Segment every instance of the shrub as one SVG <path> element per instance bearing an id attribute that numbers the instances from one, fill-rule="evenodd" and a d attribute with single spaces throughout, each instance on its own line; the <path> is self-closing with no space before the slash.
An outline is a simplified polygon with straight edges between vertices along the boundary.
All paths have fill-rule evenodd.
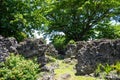
<path id="1" fill-rule="evenodd" d="M 1 67 L 0 65 L 0 80 L 36 80 L 38 71 L 39 65 L 35 63 L 32 62 L 34 61 L 29 60 L 25 60 L 22 56 L 18 55 L 14 56 L 16 55 L 11 54 L 6 60 L 5 62 L 0 63 Z"/>
<path id="2" fill-rule="evenodd" d="M 68 44 L 76 44 L 76 42 L 74 40 L 70 40 Z"/>
<path id="3" fill-rule="evenodd" d="M 113 68 L 109 65 L 107 63 L 104 67 L 103 65 L 103 68 L 107 75 L 108 74 L 109 74 L 111 70 L 112 72 Z"/>
<path id="4" fill-rule="evenodd" d="M 65 40 L 66 40 L 65 36 L 60 35 L 62 36 L 58 36 L 56 35 L 52 41 L 52 43 L 58 51 L 61 50 L 63 50 L 64 49 L 66 45 Z"/>
<path id="5" fill-rule="evenodd" d="M 118 72 L 116 73 L 120 74 L 120 62 L 117 62 L 116 64 L 111 67 L 113 68 Z"/>
<path id="6" fill-rule="evenodd" d="M 97 68 L 95 72 L 98 74 L 103 71 L 107 74 L 110 74 L 108 73 L 114 69 L 108 64 L 104 65 L 100 64 L 97 66 Z"/>
<path id="7" fill-rule="evenodd" d="M 97 67 L 96 71 L 95 69 L 95 74 L 99 74 L 101 72 L 101 68 L 103 65 L 102 64 L 98 64 Z"/>
<path id="8" fill-rule="evenodd" d="M 99 75 L 100 73 L 104 72 L 107 73 L 103 75 L 105 76 L 108 75 L 113 71 L 115 71 L 117 75 L 120 75 L 120 62 L 119 61 L 114 64 L 112 65 L 107 64 L 105 65 L 100 64 L 98 65 L 96 70 L 95 71 L 95 75 Z"/>

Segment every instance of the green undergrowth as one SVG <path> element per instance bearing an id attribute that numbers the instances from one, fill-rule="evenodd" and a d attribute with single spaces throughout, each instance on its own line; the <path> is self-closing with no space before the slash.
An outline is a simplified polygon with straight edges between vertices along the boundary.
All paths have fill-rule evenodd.
<path id="1" fill-rule="evenodd" d="M 28 60 L 23 57 L 19 55 L 16 55 L 12 54 L 8 57 L 7 57 L 5 62 L 0 63 L 0 80 L 36 80 L 38 76 L 39 70 L 39 65 L 38 64 L 33 62 L 32 60 Z"/>
<path id="2" fill-rule="evenodd" d="M 106 76 L 110 75 L 110 74 L 118 76 L 120 76 L 120 62 L 116 62 L 116 63 L 111 65 L 107 64 L 102 65 L 104 64 L 100 64 L 98 65 L 96 70 L 95 71 L 96 74 L 103 77 L 104 78 Z"/>

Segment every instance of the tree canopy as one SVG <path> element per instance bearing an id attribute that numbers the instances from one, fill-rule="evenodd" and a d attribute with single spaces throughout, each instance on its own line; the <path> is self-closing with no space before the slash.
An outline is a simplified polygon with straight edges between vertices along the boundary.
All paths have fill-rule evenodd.
<path id="1" fill-rule="evenodd" d="M 0 6 L 0 35 L 6 36 L 12 36 L 16 37 L 18 41 L 19 41 L 26 37 L 31 36 L 34 30 L 39 30 L 39 31 L 44 29 L 45 32 L 49 34 L 56 35 L 56 34 L 57 33 L 62 32 L 64 35 L 66 43 L 67 42 L 69 42 L 69 40 L 73 40 L 75 41 L 92 39 L 107 38 L 119 38 L 120 36 L 119 32 L 116 32 L 115 28 L 110 23 L 110 21 L 115 20 L 120 21 L 120 0 L 74 0 L 0 0 L 1 5 Z M 57 34 L 57 35 L 61 35 L 59 34 Z"/>
<path id="2" fill-rule="evenodd" d="M 67 40 L 68 41 L 72 39 L 76 41 L 83 40 L 87 40 L 91 38 L 95 38 L 94 36 L 96 33 L 95 29 L 97 29 L 103 27 L 112 20 L 113 20 L 116 15 L 118 18 L 120 7 L 120 0 L 80 0 L 82 1 L 76 0 L 60 0 L 51 4 L 50 8 L 52 9 L 44 16 L 49 20 L 48 32 L 62 32 L 64 33 Z M 106 28 L 108 28 L 109 25 L 108 24 Z M 100 31 L 102 31 L 101 29 Z M 107 33 L 106 35 L 108 35 Z M 103 37 L 105 37 L 104 35 Z"/>
<path id="3" fill-rule="evenodd" d="M 18 42 L 19 41 L 26 37 L 30 35 L 32 35 L 34 29 L 39 30 L 42 22 L 42 20 L 46 19 L 42 17 L 41 13 L 42 9 L 40 9 L 42 6 L 42 0 L 0 0 L 0 34 L 7 37 L 9 36 L 13 36 L 17 38 Z"/>

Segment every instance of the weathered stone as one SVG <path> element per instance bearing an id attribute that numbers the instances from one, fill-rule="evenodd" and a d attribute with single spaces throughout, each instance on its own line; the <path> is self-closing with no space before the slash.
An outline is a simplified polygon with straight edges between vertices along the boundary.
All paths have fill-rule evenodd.
<path id="1" fill-rule="evenodd" d="M 53 56 L 57 56 L 58 54 L 58 52 L 52 44 L 48 44 L 47 46 L 47 50 L 46 48 L 45 54 Z"/>
<path id="2" fill-rule="evenodd" d="M 114 71 L 110 71 L 109 74 L 108 73 L 105 77 L 106 80 L 120 80 L 120 74 L 118 74 L 116 70 L 112 70 Z"/>
<path id="3" fill-rule="evenodd" d="M 43 66 L 46 64 L 47 60 L 45 55 L 48 54 L 55 54 L 56 56 L 57 52 L 54 47 L 55 46 L 51 45 L 43 44 L 45 43 L 41 40 L 43 39 L 26 39 L 25 41 L 21 42 L 17 48 L 18 52 L 19 53 L 26 57 L 31 58 L 29 57 L 37 56 L 38 63 L 40 63 L 42 67 Z"/>
<path id="4" fill-rule="evenodd" d="M 106 39 L 102 40 L 98 40 L 85 42 L 83 41 L 77 42 L 77 53 L 76 57 L 78 61 L 77 65 L 76 66 L 77 74 L 80 75 L 89 74 L 95 71 L 96 68 L 99 63 L 100 65 L 100 63 L 104 65 L 104 64 L 109 63 L 107 64 L 112 64 L 116 62 L 116 61 L 120 61 L 120 40 L 109 40 Z"/>
<path id="5" fill-rule="evenodd" d="M 67 64 L 72 62 L 73 61 L 69 58 L 67 58 L 63 60 L 64 63 L 68 63 Z"/>
<path id="6" fill-rule="evenodd" d="M 17 48 L 17 43 L 16 39 L 12 37 L 6 38 L 5 38 L 0 35 L 0 62 L 5 61 L 5 58 L 9 56 L 11 54 L 9 53 L 15 52 L 13 53 L 17 53 L 16 46 Z"/>
<path id="7" fill-rule="evenodd" d="M 16 54 L 18 53 L 22 55 L 27 58 L 31 58 L 35 56 L 37 57 L 38 63 L 40 63 L 42 67 L 43 66 L 46 64 L 46 56 L 44 55 L 48 54 L 52 54 L 57 55 L 58 52 L 56 51 L 53 45 L 49 45 L 45 44 L 44 43 L 43 39 L 27 39 L 22 42 L 21 42 L 18 44 L 15 38 L 11 37 L 7 38 L 5 38 L 0 35 L 0 62 L 4 61 L 6 57 L 8 57 L 10 53 L 16 53 Z"/>
<path id="8" fill-rule="evenodd" d="M 120 76 L 116 75 L 109 75 L 104 78 L 107 80 L 120 80 Z"/>
<path id="9" fill-rule="evenodd" d="M 72 77 L 71 76 L 69 73 L 64 73 L 66 74 L 61 74 L 60 78 L 61 76 L 60 80 L 70 80 L 68 79 Z"/>
<path id="10" fill-rule="evenodd" d="M 71 57 L 76 55 L 77 51 L 77 46 L 74 44 L 68 44 L 67 46 L 67 50 L 66 53 L 65 51 L 66 57 Z"/>
<path id="11" fill-rule="evenodd" d="M 57 66 L 56 64 L 52 64 L 49 66 L 44 66 L 42 69 L 42 71 L 46 72 L 44 71 L 48 72 L 42 76 L 42 80 L 55 80 L 54 76 L 55 77 L 54 69 L 58 67 Z"/>
<path id="12" fill-rule="evenodd" d="M 42 80 L 55 80 L 54 77 L 54 75 L 52 74 L 45 73 L 42 78 Z"/>

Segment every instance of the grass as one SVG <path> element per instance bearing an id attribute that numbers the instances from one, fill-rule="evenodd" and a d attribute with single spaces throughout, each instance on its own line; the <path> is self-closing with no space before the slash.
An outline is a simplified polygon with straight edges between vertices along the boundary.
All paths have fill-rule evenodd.
<path id="1" fill-rule="evenodd" d="M 76 71 L 74 68 L 76 63 L 76 61 L 71 61 L 71 63 L 66 63 L 62 62 L 65 60 L 62 60 L 56 59 L 55 63 L 54 61 L 55 64 L 59 64 L 59 68 L 55 69 L 55 79 L 58 80 L 100 80 L 93 77 L 85 76 L 77 76 L 75 75 Z M 66 79 L 61 79 L 61 75 L 62 76 L 65 74 L 70 74 L 70 77 Z M 46 65 L 50 66 L 48 65 L 53 64 L 52 62 Z M 53 59 L 53 58 L 52 57 L 52 59 Z M 54 59 L 54 60 L 55 60 L 55 59 Z"/>
<path id="2" fill-rule="evenodd" d="M 64 60 L 58 61 L 59 63 L 59 68 L 57 69 L 55 69 L 55 75 L 56 73 L 55 77 L 56 79 L 61 80 L 60 76 L 61 78 L 61 75 L 67 74 L 67 73 L 71 75 L 71 77 L 67 79 L 70 80 L 97 80 L 93 77 L 81 76 L 77 76 L 75 75 L 76 71 L 74 68 L 75 64 L 76 63 L 70 64 L 71 63 L 67 64 L 62 61 Z"/>

